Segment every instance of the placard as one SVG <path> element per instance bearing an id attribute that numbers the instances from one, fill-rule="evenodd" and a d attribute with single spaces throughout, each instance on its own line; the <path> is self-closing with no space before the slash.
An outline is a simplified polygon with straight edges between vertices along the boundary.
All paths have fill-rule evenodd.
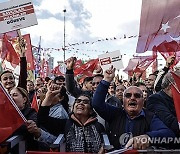
<path id="1" fill-rule="evenodd" d="M 110 69 L 108 68 L 112 65 L 118 70 L 123 68 L 122 57 L 122 56 L 119 50 L 116 51 L 107 53 L 97 56 L 99 57 L 99 61 L 101 66 L 103 70 Z"/>
<path id="2" fill-rule="evenodd" d="M 0 33 L 3 33 L 11 31 L 20 29 L 34 25 L 38 25 L 36 16 L 34 12 L 34 8 L 31 0 L 12 0 L 14 1 L 3 2 L 5 3 L 0 3 Z"/>

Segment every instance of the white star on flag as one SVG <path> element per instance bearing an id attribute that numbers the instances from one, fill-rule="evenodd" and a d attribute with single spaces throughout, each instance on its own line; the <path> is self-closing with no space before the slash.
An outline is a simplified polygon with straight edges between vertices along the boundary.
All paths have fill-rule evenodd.
<path id="1" fill-rule="evenodd" d="M 162 26 L 160 30 L 164 30 L 165 34 L 166 33 L 168 28 L 172 28 L 167 24 L 169 24 L 169 20 L 166 24 L 162 24 Z"/>

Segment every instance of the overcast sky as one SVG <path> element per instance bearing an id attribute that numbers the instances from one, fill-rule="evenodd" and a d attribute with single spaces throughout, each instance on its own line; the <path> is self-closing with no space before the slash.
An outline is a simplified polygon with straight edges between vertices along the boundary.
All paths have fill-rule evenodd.
<path id="1" fill-rule="evenodd" d="M 139 34 L 139 27 L 141 8 L 141 0 L 33 0 L 35 10 L 38 21 L 38 25 L 23 29 L 22 30 L 22 34 L 30 33 L 32 42 L 33 45 L 37 46 L 41 35 L 42 39 L 41 46 L 44 48 L 53 48 L 60 49 L 63 47 L 64 27 L 64 14 L 63 10 L 66 9 L 65 18 L 66 16 L 65 29 L 66 38 L 65 36 L 66 45 L 68 46 L 68 44 L 80 43 L 79 45 L 71 46 L 67 49 L 66 54 L 66 59 L 72 56 L 77 56 L 84 59 L 97 58 L 99 54 L 101 54 L 107 51 L 109 52 L 117 50 L 120 50 L 122 54 L 127 54 L 123 56 L 127 64 L 127 55 L 131 56 L 135 53 L 137 42 L 137 37 L 133 38 L 128 38 L 124 39 L 124 33 L 127 37 L 130 36 L 134 36 Z M 58 60 L 63 60 L 63 52 L 61 49 L 60 51 L 52 50 L 51 55 L 55 57 L 55 62 Z M 87 44 L 82 44 L 82 42 L 90 42 Z M 109 40 L 104 40 L 107 38 Z"/>

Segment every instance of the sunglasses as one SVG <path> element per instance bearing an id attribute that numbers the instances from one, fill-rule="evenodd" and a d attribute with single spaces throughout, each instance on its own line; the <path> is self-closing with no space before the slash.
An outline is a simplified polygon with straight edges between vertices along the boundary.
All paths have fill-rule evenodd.
<path id="1" fill-rule="evenodd" d="M 94 86 L 95 85 L 99 85 L 100 82 L 93 82 L 92 85 Z"/>
<path id="2" fill-rule="evenodd" d="M 91 101 L 87 99 L 81 100 L 83 99 L 77 99 L 76 98 L 75 103 L 80 103 L 81 102 L 85 104 L 89 104 L 90 102 Z"/>
<path id="3" fill-rule="evenodd" d="M 140 93 L 126 93 L 125 96 L 127 98 L 131 98 L 132 96 L 133 94 L 135 98 L 141 98 L 142 97 Z"/>

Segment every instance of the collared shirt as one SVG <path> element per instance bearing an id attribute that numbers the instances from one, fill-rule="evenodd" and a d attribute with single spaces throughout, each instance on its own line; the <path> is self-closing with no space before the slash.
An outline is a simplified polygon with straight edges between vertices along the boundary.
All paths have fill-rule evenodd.
<path id="1" fill-rule="evenodd" d="M 126 120 L 125 131 L 126 133 L 131 132 L 133 132 L 134 122 L 135 124 L 136 119 L 140 117 L 140 116 L 144 116 L 145 118 L 145 112 L 142 110 L 138 116 L 133 119 L 132 120 L 126 112 Z"/>

